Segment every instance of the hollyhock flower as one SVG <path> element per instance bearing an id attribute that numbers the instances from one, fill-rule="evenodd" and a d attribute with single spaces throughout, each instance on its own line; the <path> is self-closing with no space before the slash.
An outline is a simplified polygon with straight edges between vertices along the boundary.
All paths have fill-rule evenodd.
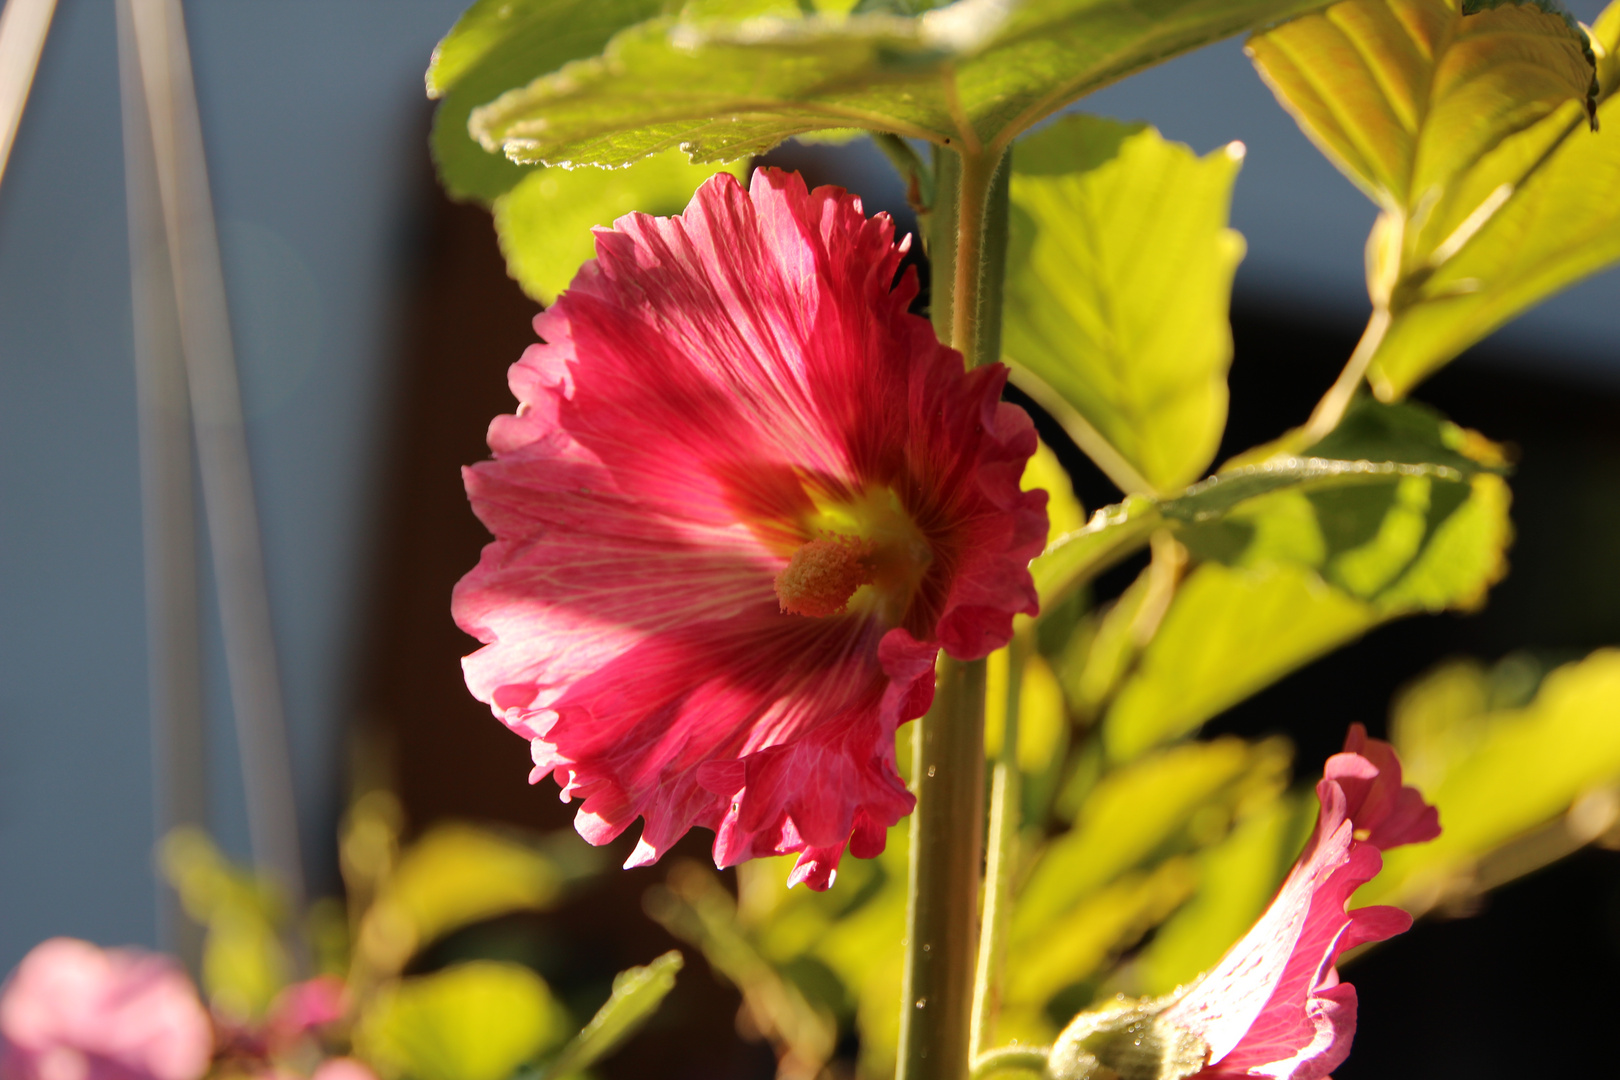
<path id="1" fill-rule="evenodd" d="M 1123 1004 L 1076 1020 L 1058 1042 L 1056 1076 L 1080 1078 L 1113 1055 L 1153 1057 L 1146 1074 L 1162 1079 L 1233 1080 L 1241 1076 L 1281 1080 L 1320 1080 L 1346 1059 L 1355 1030 L 1357 1000 L 1353 986 L 1340 982 L 1335 964 L 1343 951 L 1405 932 L 1412 918 L 1398 907 L 1372 906 L 1345 911 L 1352 894 L 1381 870 L 1381 850 L 1433 839 L 1441 832 L 1437 813 L 1413 787 L 1403 786 L 1401 768 L 1393 748 L 1355 724 L 1350 729 L 1343 752 L 1328 759 L 1317 792 L 1320 806 L 1317 826 L 1273 902 L 1254 927 L 1187 993 L 1157 1002 Z"/>
<path id="2" fill-rule="evenodd" d="M 22 961 L 0 996 L 0 1077 L 4 1080 L 197 1080 L 208 1068 L 214 1040 L 209 1018 L 187 975 L 169 958 L 125 949 L 103 950 L 83 941 L 56 937 L 37 946 Z"/>
<path id="3" fill-rule="evenodd" d="M 959 354 L 939 344 L 927 322 L 906 312 L 917 288 L 910 272 L 894 285 L 902 254 L 887 216 L 864 217 L 859 199 L 829 186 L 809 192 L 797 175 L 761 169 L 746 192 L 729 174 L 710 179 L 678 218 L 630 215 L 597 234 L 597 256 L 535 325 L 541 338 L 509 372 L 519 411 L 496 419 L 488 436 L 495 459 L 465 470 L 472 506 L 496 538 L 454 593 L 456 621 L 487 645 L 463 662 L 469 688 L 533 746 L 534 780 L 553 773 L 565 798 L 583 798 L 575 824 L 589 842 L 607 843 L 640 816 L 644 831 L 627 865 L 648 865 L 694 824 L 713 829 L 719 866 L 774 853 L 799 853 L 792 879 L 825 889 L 846 846 L 861 858 L 881 852 L 885 831 L 914 805 L 894 766 L 894 730 L 930 704 L 938 648 L 962 659 L 983 657 L 1009 639 L 1013 614 L 1037 610 L 1027 564 L 1045 542 L 1044 493 L 1019 491 L 1020 474 L 1037 441 L 1026 414 L 998 400 L 1006 375 L 1000 364 L 965 372 Z"/>

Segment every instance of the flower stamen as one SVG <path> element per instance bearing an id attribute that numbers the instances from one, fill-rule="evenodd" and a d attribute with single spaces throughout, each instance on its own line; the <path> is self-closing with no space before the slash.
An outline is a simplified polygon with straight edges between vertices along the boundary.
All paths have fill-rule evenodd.
<path id="1" fill-rule="evenodd" d="M 873 547 L 871 541 L 857 537 L 834 535 L 810 540 L 795 550 L 788 564 L 775 577 L 774 585 L 782 612 L 819 618 L 843 613 L 857 590 L 874 580 Z"/>

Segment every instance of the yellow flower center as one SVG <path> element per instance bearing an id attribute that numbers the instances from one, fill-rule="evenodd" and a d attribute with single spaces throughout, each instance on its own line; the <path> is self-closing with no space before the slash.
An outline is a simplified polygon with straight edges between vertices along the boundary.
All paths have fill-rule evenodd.
<path id="1" fill-rule="evenodd" d="M 819 618 L 843 613 L 852 608 L 878 615 L 891 625 L 899 624 L 932 558 L 932 548 L 891 490 L 883 488 L 848 501 L 817 501 L 815 511 L 800 522 L 801 535 L 811 536 L 792 551 L 788 564 L 775 576 L 775 590 L 783 612 Z"/>

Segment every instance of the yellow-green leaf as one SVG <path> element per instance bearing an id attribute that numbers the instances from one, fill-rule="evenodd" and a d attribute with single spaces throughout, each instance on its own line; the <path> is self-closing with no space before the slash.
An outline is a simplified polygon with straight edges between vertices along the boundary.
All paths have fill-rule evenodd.
<path id="1" fill-rule="evenodd" d="M 446 824 L 436 827 L 403 854 L 394 873 L 387 879 L 360 923 L 358 946 L 362 959 L 372 970 L 387 974 L 399 971 L 417 950 L 441 935 L 464 925 L 511 911 L 546 909 L 560 896 L 565 877 L 551 858 L 530 844 L 510 836 L 464 824 Z"/>
<path id="2" fill-rule="evenodd" d="M 1605 197 L 1620 164 L 1613 137 L 1587 130 L 1601 91 L 1591 45 L 1578 25 L 1551 0 L 1347 0 L 1253 37 L 1249 50 L 1263 76 L 1310 137 L 1383 211 L 1368 243 L 1367 260 L 1370 297 L 1392 317 L 1371 359 L 1370 377 L 1380 397 L 1391 401 L 1485 334 L 1546 295 L 1620 257 L 1620 240 L 1605 237 L 1620 217 Z M 1580 162 L 1559 184 L 1563 158 Z"/>
<path id="3" fill-rule="evenodd" d="M 1018 899 L 1012 924 L 1014 942 L 1037 942 L 1050 924 L 1073 909 L 1080 900 L 1185 839 L 1192 820 L 1209 805 L 1231 805 L 1248 787 L 1270 785 L 1288 766 L 1287 746 L 1277 741 L 1248 744 L 1234 737 L 1178 746 L 1106 774 L 1087 797 L 1071 830 L 1052 842 L 1041 855 Z"/>
<path id="4" fill-rule="evenodd" d="M 468 119 L 474 108 L 511 87 L 522 85 L 573 60 L 596 55 L 617 31 L 663 12 L 670 4 L 663 0 L 478 0 L 463 14 L 434 51 L 426 77 L 428 96 L 439 99 L 430 142 L 441 180 L 452 197 L 488 203 L 534 171 L 484 149 L 468 132 Z"/>
<path id="5" fill-rule="evenodd" d="M 1603 99 L 1598 111 L 1599 129 L 1590 131 L 1578 111 L 1571 106 L 1504 144 L 1496 154 L 1505 160 L 1501 172 L 1523 178 L 1492 189 L 1498 206 L 1463 245 L 1409 290 L 1374 356 L 1369 374 L 1375 392 L 1387 401 L 1403 395 L 1423 378 L 1493 330 L 1557 291 L 1620 261 L 1620 203 L 1611 195 L 1620 188 L 1620 101 L 1613 93 L 1620 81 L 1620 4 L 1615 4 L 1595 24 L 1593 44 L 1601 50 Z"/>
<path id="6" fill-rule="evenodd" d="M 727 171 L 744 180 L 745 164 L 724 167 L 691 165 L 680 152 L 668 152 L 642 160 L 620 171 L 543 169 L 531 172 L 493 202 L 496 231 L 511 275 L 531 298 L 549 305 L 568 284 L 581 265 L 595 254 L 593 227 L 611 225 L 617 218 L 632 212 L 669 216 L 683 211 L 697 187 L 717 171 Z"/>
<path id="7" fill-rule="evenodd" d="M 1451 218 L 1437 207 L 1502 140 L 1535 124 L 1568 102 L 1584 103 L 1592 86 L 1595 69 L 1578 26 L 1540 0 L 1495 3 L 1489 10 L 1464 15 L 1465 0 L 1344 0 L 1320 12 L 1296 19 L 1251 38 L 1248 51 L 1266 81 L 1305 131 L 1341 170 L 1386 210 L 1414 217 L 1421 206 Z"/>
<path id="8" fill-rule="evenodd" d="M 1077 443 L 1131 493 L 1173 492 L 1199 476 L 1214 456 L 1225 423 L 1231 342 L 1228 314 L 1232 277 L 1244 247 L 1240 236 L 1227 227 L 1231 191 L 1243 154 L 1237 143 L 1200 158 L 1183 145 L 1164 140 L 1152 129 L 1076 114 L 1018 143 L 1014 150 L 1004 349 L 1020 385 L 1026 372 L 1057 394 L 1080 418 Z"/>
<path id="9" fill-rule="evenodd" d="M 1493 445 L 1415 405 L 1384 406 L 1368 403 L 1352 411 L 1338 430 L 1313 448 L 1335 454 L 1314 479 L 1269 487 L 1268 465 L 1225 474 L 1161 508 L 1176 524 L 1175 534 L 1200 564 L 1188 575 L 1135 670 L 1121 686 L 1104 720 L 1103 736 L 1111 759 L 1126 760 L 1159 743 L 1185 735 L 1211 717 L 1295 669 L 1387 620 L 1419 612 L 1475 608 L 1506 570 L 1504 551 L 1511 538 L 1508 487 L 1493 468 L 1501 453 Z M 1360 449 L 1395 459 L 1382 462 L 1355 461 Z M 1279 464 L 1284 473 L 1311 477 L 1317 469 Z M 1233 504 L 1223 483 L 1231 482 L 1233 495 L 1251 494 Z"/>
<path id="10" fill-rule="evenodd" d="M 649 1020 L 672 990 L 685 960 L 677 950 L 670 950 L 646 965 L 630 968 L 615 976 L 609 998 L 587 1024 L 541 1072 L 538 1080 L 562 1080 L 580 1075 L 592 1065 L 615 1051 Z"/>
<path id="11" fill-rule="evenodd" d="M 800 16 L 791 4 L 775 4 L 776 13 L 750 19 L 719 17 L 757 6 L 704 4 L 680 16 L 649 20 L 618 33 L 602 52 L 513 90 L 474 112 L 471 126 L 484 145 L 525 163 L 620 165 L 677 146 L 699 161 L 732 160 L 764 151 L 784 139 L 813 130 L 852 128 L 896 133 L 954 147 L 1004 149 L 1014 137 L 1084 94 L 1189 49 L 1320 6 L 1322 0 L 1136 0 L 962 0 L 913 15 L 919 4 L 841 14 L 828 10 Z"/>
<path id="12" fill-rule="evenodd" d="M 1620 810 L 1614 789 L 1620 786 L 1620 651 L 1607 649 L 1548 673 L 1533 700 L 1519 707 L 1504 707 L 1493 700 L 1492 675 L 1476 664 L 1448 664 L 1403 694 L 1394 707 L 1391 737 L 1409 768 L 1409 778 L 1439 810 L 1443 832 L 1437 841 L 1387 852 L 1384 872 L 1358 894 L 1357 903 L 1394 902 L 1418 911 L 1504 881 L 1559 857 L 1613 824 Z"/>
<path id="13" fill-rule="evenodd" d="M 475 961 L 450 967 L 436 973 L 389 983 L 380 989 L 367 1007 L 355 1033 L 356 1051 L 387 1080 L 507 1080 L 516 1069 L 566 1039 L 570 1027 L 567 1014 L 553 997 L 545 982 L 526 966 L 490 961 Z"/>

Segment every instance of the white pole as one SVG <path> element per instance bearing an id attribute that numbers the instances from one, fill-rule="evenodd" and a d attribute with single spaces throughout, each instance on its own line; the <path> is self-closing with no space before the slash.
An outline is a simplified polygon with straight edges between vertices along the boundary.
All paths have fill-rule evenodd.
<path id="1" fill-rule="evenodd" d="M 147 108 L 197 450 L 254 857 L 260 869 L 276 878 L 294 912 L 301 910 L 305 891 L 282 699 L 243 416 L 203 144 L 180 0 L 130 0 L 131 22 Z"/>
<path id="2" fill-rule="evenodd" d="M 0 178 L 2 178 L 48 33 L 56 0 L 8 0 L 0 14 Z"/>

